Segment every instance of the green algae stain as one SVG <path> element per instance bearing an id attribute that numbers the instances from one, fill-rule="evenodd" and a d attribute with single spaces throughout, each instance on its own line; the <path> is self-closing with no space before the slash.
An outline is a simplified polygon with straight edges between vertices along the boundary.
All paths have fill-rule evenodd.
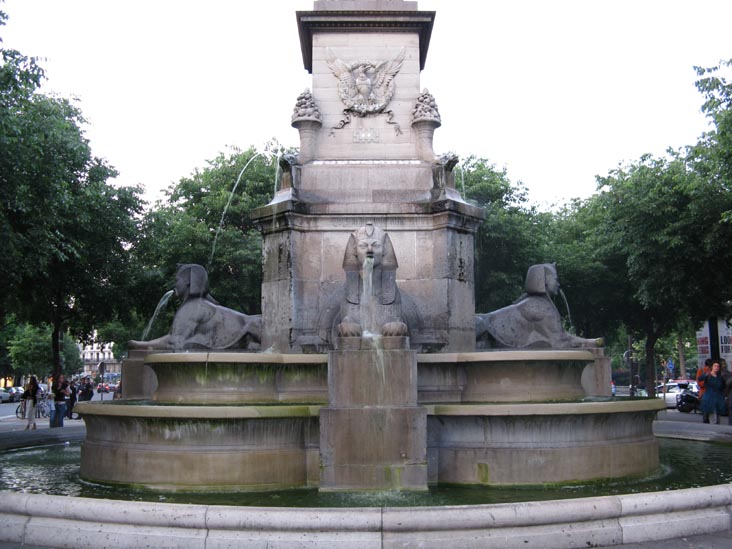
<path id="1" fill-rule="evenodd" d="M 484 484 L 489 484 L 490 481 L 489 468 L 488 464 L 479 462 L 477 465 L 477 479 L 479 483 Z"/>

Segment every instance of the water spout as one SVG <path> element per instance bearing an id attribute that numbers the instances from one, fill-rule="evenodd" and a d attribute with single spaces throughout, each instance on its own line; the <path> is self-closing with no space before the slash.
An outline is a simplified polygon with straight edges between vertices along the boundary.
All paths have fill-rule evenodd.
<path id="1" fill-rule="evenodd" d="M 229 207 L 232 201 L 240 181 L 245 172 L 254 159 L 262 155 L 257 151 L 249 160 L 245 165 L 239 174 L 230 194 L 226 205 L 221 216 L 219 225 L 215 235 L 208 263 L 208 271 L 211 272 L 213 259 L 215 254 L 218 237 L 223 227 L 224 220 Z"/>
<path id="2" fill-rule="evenodd" d="M 364 336 L 372 335 L 376 332 L 374 324 L 373 283 L 373 277 L 374 257 L 368 256 L 364 259 L 363 268 L 363 282 L 362 293 L 360 301 L 361 322 Z"/>
<path id="3" fill-rule="evenodd" d="M 173 294 L 175 290 L 168 290 L 162 297 L 157 305 L 153 315 L 151 318 L 142 334 L 141 341 L 147 341 L 150 331 L 157 317 L 162 310 L 166 307 L 168 302 L 170 298 Z"/>
<path id="4" fill-rule="evenodd" d="M 570 329 L 569 328 L 570 333 L 575 333 L 570 310 L 566 296 L 562 290 L 563 289 L 559 288 L 558 292 L 561 296 L 564 302 L 567 313 L 568 320 Z"/>

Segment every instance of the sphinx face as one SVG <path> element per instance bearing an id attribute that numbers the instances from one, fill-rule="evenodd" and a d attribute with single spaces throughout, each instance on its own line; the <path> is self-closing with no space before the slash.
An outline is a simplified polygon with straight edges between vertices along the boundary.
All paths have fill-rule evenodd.
<path id="1" fill-rule="evenodd" d="M 373 266 L 376 267 L 381 264 L 383 256 L 383 245 L 380 239 L 367 237 L 361 239 L 358 241 L 356 251 L 360 266 L 364 264 L 366 258 L 373 258 Z"/>

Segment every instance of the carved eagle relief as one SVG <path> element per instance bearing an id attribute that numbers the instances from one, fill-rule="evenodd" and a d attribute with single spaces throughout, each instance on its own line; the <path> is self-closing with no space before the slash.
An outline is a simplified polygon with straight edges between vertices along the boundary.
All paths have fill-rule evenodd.
<path id="1" fill-rule="evenodd" d="M 394 78 L 400 70 L 405 57 L 405 48 L 401 50 L 394 59 L 377 64 L 365 61 L 359 61 L 349 64 L 337 58 L 332 50 L 328 47 L 326 61 L 332 72 L 339 81 L 339 96 L 347 109 L 362 116 L 383 111 L 393 97 L 395 90 Z"/>
<path id="2" fill-rule="evenodd" d="M 391 121 L 392 111 L 385 111 L 395 92 L 394 78 L 401 69 L 406 53 L 403 47 L 394 59 L 378 63 L 359 61 L 349 64 L 336 57 L 333 51 L 329 47 L 326 51 L 326 61 L 332 72 L 339 82 L 339 96 L 345 106 L 344 113 L 348 117 L 332 129 L 340 129 L 350 121 L 349 112 L 361 117 L 371 114 L 385 112 L 390 115 L 389 123 L 395 123 Z"/>

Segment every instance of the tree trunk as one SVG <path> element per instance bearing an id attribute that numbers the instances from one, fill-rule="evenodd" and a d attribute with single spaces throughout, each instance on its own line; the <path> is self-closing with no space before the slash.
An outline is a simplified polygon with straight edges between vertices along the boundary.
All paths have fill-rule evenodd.
<path id="1" fill-rule="evenodd" d="M 60 341 L 61 335 L 61 323 L 57 321 L 54 321 L 52 333 L 52 346 L 53 368 L 52 376 L 55 380 L 62 371 Z"/>
<path id="2" fill-rule="evenodd" d="M 677 342 L 677 348 L 679 357 L 680 377 L 682 379 L 687 379 L 684 348 L 681 336 L 679 336 Z"/>
<path id="3" fill-rule="evenodd" d="M 654 348 L 658 338 L 655 334 L 647 334 L 646 335 L 645 347 L 646 385 L 647 392 L 649 397 L 655 397 L 656 378 L 655 355 Z"/>

